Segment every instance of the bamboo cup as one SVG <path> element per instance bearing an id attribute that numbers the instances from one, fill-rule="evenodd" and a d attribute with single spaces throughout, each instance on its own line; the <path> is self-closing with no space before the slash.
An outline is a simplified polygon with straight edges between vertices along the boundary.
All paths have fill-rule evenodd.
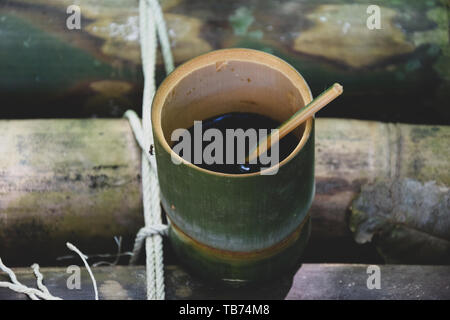
<path id="1" fill-rule="evenodd" d="M 292 132 L 300 139 L 298 144 L 290 155 L 279 163 L 276 174 L 268 175 L 257 172 L 244 174 L 226 174 L 203 169 L 179 157 L 171 148 L 171 134 L 175 129 L 192 127 L 194 120 L 201 120 L 231 112 L 250 112 L 264 115 L 283 123 L 312 100 L 310 89 L 300 74 L 287 63 L 276 57 L 263 52 L 246 49 L 225 49 L 211 52 L 193 59 L 174 70 L 163 82 L 157 91 L 152 108 L 152 118 L 155 149 L 162 204 L 171 223 L 169 237 L 174 250 L 185 265 L 198 274 L 212 279 L 236 282 L 254 281 L 272 278 L 291 270 L 297 263 L 309 236 L 310 225 L 308 211 L 314 196 L 314 119 L 310 118 Z M 175 164 L 171 159 L 176 159 L 179 164 Z"/>

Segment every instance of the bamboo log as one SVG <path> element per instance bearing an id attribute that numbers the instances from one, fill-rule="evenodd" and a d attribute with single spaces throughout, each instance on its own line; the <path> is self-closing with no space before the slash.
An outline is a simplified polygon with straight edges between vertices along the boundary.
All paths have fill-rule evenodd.
<path id="1" fill-rule="evenodd" d="M 450 119 L 447 103 L 450 97 L 450 50 L 448 38 L 448 1 L 378 1 L 381 11 L 381 30 L 369 30 L 366 25 L 368 6 L 373 3 L 369 0 L 362 0 L 355 4 L 351 0 L 315 1 L 273 0 L 248 3 L 239 0 L 229 1 L 198 1 L 162 0 L 176 63 L 180 64 L 190 58 L 214 49 L 233 47 L 247 47 L 270 52 L 286 60 L 303 74 L 315 96 L 335 80 L 345 85 L 346 92 L 335 108 L 323 111 L 323 115 L 389 121 L 446 124 Z M 1 36 L 0 94 L 2 98 L 1 117 L 19 117 L 120 116 L 130 105 L 139 110 L 142 91 L 142 80 L 138 31 L 138 9 L 136 0 L 108 1 L 78 0 L 82 15 L 80 31 L 66 29 L 67 8 L 74 1 L 30 0 L 11 0 L 0 3 L 0 22 Z M 158 68 L 158 80 L 164 77 L 163 68 Z"/>
<path id="2" fill-rule="evenodd" d="M 280 281 L 266 283 L 251 287 L 222 287 L 194 278 L 177 265 L 167 265 L 165 269 L 166 281 L 166 299 L 171 300 L 200 299 L 204 300 L 245 299 L 286 299 L 290 300 L 313 299 L 339 299 L 343 300 L 362 299 L 402 299 L 413 300 L 450 299 L 450 290 L 448 284 L 448 279 L 450 275 L 450 266 L 428 266 L 380 265 L 381 288 L 369 290 L 367 286 L 368 275 L 367 270 L 368 265 L 322 264 L 304 264 L 298 271 L 292 284 L 292 276 L 285 277 Z M 144 266 L 132 267 L 116 267 L 99 267 L 93 269 L 99 289 L 99 299 L 104 300 L 142 300 L 146 299 L 145 276 L 145 270 Z M 67 280 L 74 273 L 67 273 L 65 268 L 41 268 L 45 283 L 52 295 L 71 300 L 93 300 L 93 292 L 91 280 L 85 269 L 81 268 L 81 276 L 80 289 L 68 289 Z M 35 287 L 36 279 L 30 268 L 14 269 L 20 282 L 31 287 Z M 0 300 L 19 300 L 28 299 L 25 295 L 16 293 L 4 288 L 0 288 Z M 9 280 L 5 274 L 0 273 L 0 281 Z"/>
<path id="3" fill-rule="evenodd" d="M 140 153 L 135 143 L 134 137 L 126 120 L 46 120 L 26 121 L 1 121 L 0 157 L 0 256 L 11 265 L 26 265 L 37 258 L 43 263 L 55 260 L 57 256 L 67 254 L 64 243 L 69 240 L 82 248 L 89 248 L 90 253 L 115 252 L 113 236 L 122 236 L 124 243 L 130 244 L 136 233 L 143 224 L 140 184 Z"/>
<path id="4" fill-rule="evenodd" d="M 130 250 L 137 230 L 143 225 L 140 183 L 140 160 L 139 151 L 127 121 L 101 119 L 67 120 L 28 120 L 0 121 L 0 230 L 0 256 L 9 266 L 28 265 L 36 261 L 44 265 L 55 265 L 56 257 L 68 254 L 64 242 L 71 241 L 87 254 L 117 252 L 113 236 L 123 236 L 123 250 Z M 450 127 L 391 124 L 364 121 L 323 119 L 316 120 L 316 196 L 311 209 L 312 229 L 310 241 L 304 256 L 305 261 L 328 262 L 332 261 L 375 262 L 379 260 L 370 245 L 359 246 L 354 241 L 348 225 L 347 216 L 349 207 L 363 185 L 379 178 L 400 179 L 406 177 L 422 182 L 435 181 L 437 185 L 450 186 L 449 151 Z"/>
<path id="5" fill-rule="evenodd" d="M 351 120 L 318 119 L 316 129 L 316 196 L 311 209 L 313 231 L 309 242 L 327 252 L 326 261 L 341 261 L 340 252 L 342 247 L 353 248 L 355 254 L 360 249 L 361 259 L 354 259 L 353 262 L 374 259 L 368 256 L 363 247 L 355 246 L 347 221 L 348 217 L 347 213 L 352 201 L 359 193 L 361 186 L 379 180 L 397 181 L 407 177 L 423 183 L 434 181 L 439 185 L 448 186 L 450 182 L 449 165 L 448 160 L 450 156 L 449 139 L 450 131 L 448 127 L 404 125 L 400 124 L 389 124 Z M 320 261 L 321 253 L 308 251 L 305 255 L 315 261 Z"/>

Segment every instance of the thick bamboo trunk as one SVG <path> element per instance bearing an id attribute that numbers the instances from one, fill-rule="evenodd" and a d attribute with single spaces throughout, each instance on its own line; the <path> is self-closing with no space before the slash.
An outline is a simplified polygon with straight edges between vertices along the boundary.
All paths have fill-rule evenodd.
<path id="1" fill-rule="evenodd" d="M 130 244 L 135 234 L 143 224 L 141 195 L 140 190 L 140 153 L 136 146 L 133 135 L 126 120 L 39 120 L 35 121 L 2 121 L 0 125 L 2 134 L 0 140 L 0 173 L 0 256 L 12 265 L 20 263 L 25 265 L 37 258 L 43 262 L 53 262 L 57 256 L 66 254 L 65 242 L 70 241 L 89 249 L 90 253 L 114 252 L 114 235 L 123 236 L 125 243 Z"/>
<path id="2" fill-rule="evenodd" d="M 68 120 L 30 120 L 0 121 L 0 229 L 0 257 L 9 265 L 28 265 L 35 261 L 54 266 L 56 257 L 67 254 L 65 242 L 70 241 L 76 244 L 87 254 L 117 252 L 112 236 L 124 236 L 123 249 L 130 250 L 135 233 L 143 225 L 140 183 L 140 154 L 127 121 L 102 119 Z M 423 183 L 431 181 L 446 187 L 450 186 L 449 149 L 450 127 L 405 125 L 353 120 L 320 119 L 316 120 L 316 196 L 311 210 L 312 222 L 312 234 L 305 256 L 306 261 L 375 261 L 371 247 L 356 245 L 348 226 L 347 217 L 352 200 L 357 196 L 362 185 L 384 177 L 395 180 L 407 177 Z"/>
<path id="3" fill-rule="evenodd" d="M 366 23 L 369 16 L 366 11 L 373 1 L 330 0 L 204 1 L 163 0 L 162 4 L 166 19 L 176 64 L 210 50 L 229 47 L 246 47 L 264 50 L 284 58 L 302 73 L 316 95 L 336 80 L 344 85 L 345 93 L 336 106 L 324 111 L 324 115 L 390 121 L 446 124 L 450 119 L 447 103 L 450 97 L 450 53 L 448 29 L 448 1 L 378 1 L 381 11 L 381 30 L 368 30 Z M 8 0 L 0 3 L 0 93 L 2 100 L 0 116 L 17 117 L 120 116 L 130 105 L 139 110 L 142 88 L 137 0 L 83 0 L 75 1 L 81 8 L 81 30 L 66 29 L 67 9 L 74 1 L 32 0 Z M 160 81 L 164 75 L 163 68 L 159 68 L 158 77 Z"/>

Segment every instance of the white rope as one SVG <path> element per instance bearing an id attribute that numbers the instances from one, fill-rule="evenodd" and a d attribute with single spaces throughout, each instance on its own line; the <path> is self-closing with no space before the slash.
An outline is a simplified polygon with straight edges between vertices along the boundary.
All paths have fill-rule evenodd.
<path id="1" fill-rule="evenodd" d="M 47 295 L 44 293 L 34 288 L 31 288 L 24 285 L 19 285 L 8 282 L 0 282 L 0 287 L 7 288 L 18 293 L 22 293 L 27 295 L 33 300 L 62 300 L 61 298 L 55 297 L 51 295 Z"/>
<path id="2" fill-rule="evenodd" d="M 42 299 L 47 300 L 62 300 L 61 298 L 53 296 L 46 287 L 43 283 L 43 276 L 39 269 L 39 265 L 35 263 L 31 267 L 36 277 L 38 289 L 28 287 L 22 284 L 18 281 L 16 276 L 14 272 L 9 268 L 5 266 L 0 257 L 0 270 L 4 271 L 10 278 L 10 282 L 0 282 L 0 287 L 7 288 L 16 292 L 21 293 L 28 295 L 30 299 L 34 300 L 38 300 Z M 78 249 L 73 245 L 69 243 L 66 243 L 67 247 L 71 250 L 75 252 L 80 256 L 84 263 L 91 277 L 94 286 L 95 296 L 96 300 L 98 300 L 98 295 L 96 282 L 91 270 L 86 260 L 87 257 Z"/>
<path id="3" fill-rule="evenodd" d="M 147 152 L 146 147 L 144 144 L 143 132 L 141 122 L 135 111 L 131 110 L 129 110 L 125 112 L 124 116 L 128 119 L 136 140 L 138 143 L 143 152 L 142 151 L 143 156 L 145 154 L 147 161 L 149 161 L 151 165 L 151 167 L 156 168 L 156 163 L 155 158 L 151 156 L 149 152 Z"/>
<path id="4" fill-rule="evenodd" d="M 14 272 L 9 268 L 5 266 L 0 257 L 0 270 L 1 270 L 8 274 L 8 275 L 10 279 L 11 283 L 7 282 L 0 282 L 0 287 L 5 287 L 20 293 L 24 293 L 28 295 L 32 300 L 39 300 L 36 295 L 39 295 L 40 291 L 23 285 L 18 281 L 16 276 Z"/>
<path id="5" fill-rule="evenodd" d="M 45 285 L 43 283 L 43 276 L 40 272 L 38 263 L 34 263 L 31 267 L 36 277 L 37 281 L 37 285 L 39 289 L 43 292 L 48 295 L 51 295 L 49 291 Z"/>
<path id="6" fill-rule="evenodd" d="M 153 136 L 151 122 L 151 104 L 155 91 L 155 76 L 156 50 L 157 46 L 156 35 L 157 30 L 161 46 L 166 71 L 168 75 L 174 68 L 170 45 L 161 8 L 157 0 L 140 0 L 139 8 L 141 52 L 144 78 L 144 85 L 142 115 L 142 126 L 135 111 L 129 110 L 124 115 L 128 120 L 138 143 L 142 150 L 142 182 L 144 215 L 145 227 L 141 228 L 136 237 L 131 262 L 135 264 L 145 238 L 146 250 L 147 298 L 152 300 L 156 299 L 161 300 L 165 299 L 162 241 L 162 236 L 167 235 L 168 225 L 162 224 L 158 182 L 155 159 L 148 152 L 150 147 L 153 143 Z M 20 283 L 12 270 L 5 266 L 0 258 L 0 269 L 9 275 L 11 282 L 0 282 L 0 287 L 8 288 L 16 292 L 26 294 L 33 300 L 45 299 L 50 300 L 62 300 L 50 294 L 47 288 L 43 283 L 43 277 L 39 270 L 39 265 L 35 264 L 31 266 L 37 280 L 38 289 L 28 287 Z M 81 258 L 92 280 L 96 300 L 98 300 L 97 283 L 84 254 L 73 245 L 67 241 L 67 247 L 78 254 Z"/>
<path id="7" fill-rule="evenodd" d="M 147 0 L 150 7 L 151 12 L 153 12 L 154 22 L 156 26 L 158 33 L 159 40 L 161 45 L 161 49 L 165 66 L 166 73 L 169 74 L 173 71 L 174 67 L 173 57 L 171 52 L 170 43 L 165 22 L 163 15 L 162 10 L 157 0 Z"/>
<path id="8" fill-rule="evenodd" d="M 31 266 L 32 270 L 36 277 L 37 281 L 37 285 L 38 289 L 28 287 L 19 282 L 15 274 L 11 269 L 4 265 L 0 257 L 0 270 L 6 273 L 9 277 L 11 282 L 0 281 L 0 287 L 7 288 L 14 291 L 18 293 L 22 293 L 28 295 L 30 299 L 34 300 L 38 300 L 42 299 L 47 300 L 62 300 L 61 298 L 53 296 L 46 287 L 43 283 L 43 276 L 39 269 L 39 265 L 35 263 Z M 77 253 L 81 258 L 84 263 L 93 283 L 94 290 L 95 294 L 95 300 L 98 300 L 98 293 L 96 281 L 92 272 L 89 265 L 86 260 L 88 258 L 82 252 L 71 243 L 67 242 L 66 244 L 69 249 Z"/>
<path id="9" fill-rule="evenodd" d="M 142 181 L 143 203 L 145 227 L 140 230 L 136 236 L 131 264 L 135 264 L 145 239 L 146 255 L 147 300 L 161 300 L 165 299 L 162 236 L 167 233 L 168 225 L 162 225 L 159 190 L 155 159 L 149 155 L 149 150 L 153 142 L 153 135 L 151 121 L 151 105 L 155 92 L 155 72 L 157 41 L 156 32 L 158 33 L 167 74 L 171 72 L 174 68 L 170 45 L 161 8 L 157 0 L 139 0 L 139 11 L 141 54 L 144 78 L 144 84 L 142 114 L 142 126 L 134 111 L 130 110 L 123 115 L 128 118 L 136 139 L 142 150 Z"/>
<path id="10" fill-rule="evenodd" d="M 132 256 L 129 263 L 133 265 L 136 263 L 140 253 L 143 243 L 144 240 L 148 237 L 150 237 L 158 234 L 162 236 L 166 236 L 168 233 L 168 226 L 163 224 L 159 224 L 161 225 L 156 225 L 148 226 L 141 228 L 137 234 L 135 240 Z"/>
<path id="11" fill-rule="evenodd" d="M 93 284 L 95 296 L 95 300 L 99 300 L 97 286 L 95 278 L 91 270 L 89 265 L 86 260 L 88 257 L 84 255 L 81 251 L 72 244 L 68 242 L 67 241 L 66 245 L 69 249 L 77 253 L 80 257 L 85 265 L 86 268 L 91 278 Z"/>

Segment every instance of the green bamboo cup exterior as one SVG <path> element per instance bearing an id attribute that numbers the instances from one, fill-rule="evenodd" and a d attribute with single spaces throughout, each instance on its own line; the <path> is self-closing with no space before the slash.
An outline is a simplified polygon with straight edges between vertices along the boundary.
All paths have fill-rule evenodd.
<path id="1" fill-rule="evenodd" d="M 202 169 L 175 155 L 167 141 L 173 128 L 182 127 L 187 128 L 193 120 L 202 120 L 214 115 L 237 111 L 261 113 L 283 121 L 313 99 L 305 81 L 298 72 L 282 60 L 266 53 L 245 49 L 227 49 L 212 52 L 196 58 L 177 68 L 162 84 L 158 90 L 153 103 L 152 116 L 155 152 L 157 162 L 162 204 L 171 223 L 169 237 L 176 253 L 191 270 L 210 279 L 236 281 L 255 281 L 276 277 L 295 266 L 309 238 L 310 222 L 308 214 L 314 195 L 314 118 L 309 119 L 297 132 L 300 142 L 293 152 L 279 164 L 277 174 L 267 175 L 258 173 L 242 174 L 225 174 Z M 236 84 L 235 74 L 251 80 Z M 192 98 L 191 84 L 198 87 L 198 96 Z M 216 76 L 218 84 L 226 93 L 214 91 Z M 274 94 L 280 96 L 272 101 L 280 101 L 279 105 L 269 101 Z M 201 88 L 203 76 L 208 85 Z M 175 164 L 171 157 L 177 158 L 181 163 Z M 230 99 L 230 103 L 222 103 L 224 99 Z M 219 95 L 219 100 L 214 101 L 214 95 Z M 185 111 L 185 115 L 180 115 L 180 111 Z M 243 98 L 247 96 L 252 103 Z"/>

